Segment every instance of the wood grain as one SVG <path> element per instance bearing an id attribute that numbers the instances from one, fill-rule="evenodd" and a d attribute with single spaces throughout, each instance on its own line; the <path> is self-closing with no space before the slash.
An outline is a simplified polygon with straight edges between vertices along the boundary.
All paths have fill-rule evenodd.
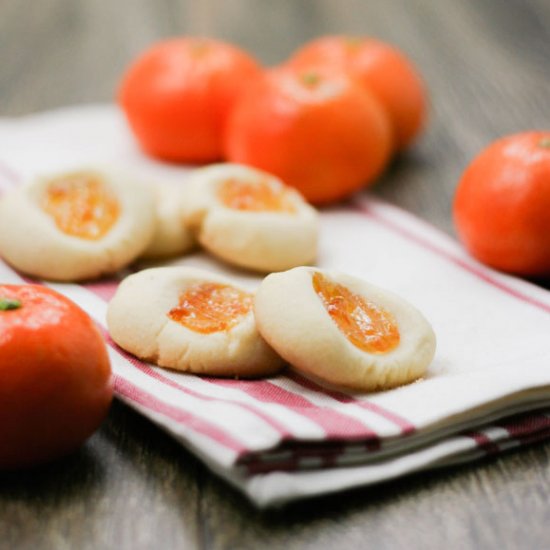
<path id="1" fill-rule="evenodd" d="M 280 62 L 305 40 L 327 33 L 372 34 L 402 47 L 421 69 L 431 94 L 431 121 L 418 145 L 398 159 L 372 192 L 420 215 L 451 234 L 450 206 L 456 183 L 467 162 L 487 143 L 499 136 L 524 129 L 550 127 L 550 4 L 545 0 L 408 0 L 274 0 L 187 0 L 131 0 L 79 2 L 68 0 L 0 0 L 0 116 L 17 115 L 72 104 L 113 100 L 119 76 L 129 61 L 152 41 L 177 34 L 208 35 L 235 42 L 255 53 L 266 65 Z M 549 465 L 550 443 L 478 464 L 406 478 L 376 487 L 296 504 L 282 511 L 260 513 L 157 428 L 122 404 L 116 402 L 104 426 L 77 455 L 38 471 L 0 476 L 0 548 L 163 548 L 253 549 L 258 548 L 434 548 L 546 548 L 550 547 Z"/>

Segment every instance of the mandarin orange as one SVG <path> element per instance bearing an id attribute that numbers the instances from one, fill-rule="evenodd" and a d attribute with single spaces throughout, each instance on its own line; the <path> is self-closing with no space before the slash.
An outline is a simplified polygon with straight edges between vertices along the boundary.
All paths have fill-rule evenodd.
<path id="1" fill-rule="evenodd" d="M 427 96 L 424 84 L 417 70 L 406 56 L 395 47 L 381 41 L 365 37 L 337 36 L 326 36 L 310 42 L 297 51 L 288 62 L 291 66 L 303 69 L 313 66 L 320 66 L 346 72 L 359 80 L 365 88 L 376 97 L 388 114 L 393 128 L 395 148 L 400 151 L 411 144 L 422 128 L 425 122 L 427 107 Z"/>
<path id="2" fill-rule="evenodd" d="M 180 38 L 159 43 L 151 47 L 133 62 L 123 77 L 118 96 L 132 130 L 144 150 L 153 156 L 170 161 L 189 162 L 207 162 L 222 159 L 222 135 L 227 115 L 246 84 L 261 71 L 259 64 L 247 53 L 230 44 L 206 38 Z"/>
<path id="3" fill-rule="evenodd" d="M 252 83 L 246 93 L 242 95 L 229 118 L 225 140 L 226 157 L 231 161 L 251 165 L 276 175 L 286 183 L 298 189 L 311 203 L 324 204 L 342 199 L 366 185 L 372 184 L 387 164 L 391 149 L 391 131 L 387 117 L 376 100 L 351 79 L 344 75 L 328 74 L 324 71 L 297 71 L 286 68 L 277 68 L 269 71 Z"/>
<path id="4" fill-rule="evenodd" d="M 458 235 L 472 255 L 481 261 L 500 270 L 526 276 L 550 276 L 550 131 L 532 131 L 509 136 L 496 141 L 479 154 L 468 167 L 459 182 L 454 201 L 454 218 Z"/>
<path id="5" fill-rule="evenodd" d="M 104 341 L 91 318 L 75 304 L 57 292 L 44 287 L 32 285 L 0 285 L 0 442 L 0 469 L 10 469 L 30 466 L 62 456 L 74 450 L 96 430 L 106 415 L 113 396 L 113 386 L 109 359 Z"/>

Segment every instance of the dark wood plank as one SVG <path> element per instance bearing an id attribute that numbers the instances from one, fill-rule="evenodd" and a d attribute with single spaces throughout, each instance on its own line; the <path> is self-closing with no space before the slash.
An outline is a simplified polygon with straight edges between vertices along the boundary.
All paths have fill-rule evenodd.
<path id="1" fill-rule="evenodd" d="M 255 549 L 263 541 L 271 548 L 306 549 L 325 548 L 352 549 L 358 548 L 439 550 L 443 548 L 515 549 L 520 548 L 541 549 L 547 547 L 549 534 L 547 524 L 549 517 L 547 502 L 549 444 L 480 464 L 464 466 L 454 470 L 418 475 L 370 488 L 298 503 L 282 511 L 258 512 L 242 504 L 236 495 L 227 495 L 217 480 L 211 479 L 204 493 L 204 501 L 208 503 L 207 528 L 212 548 L 226 548 Z"/>
<path id="2" fill-rule="evenodd" d="M 105 424 L 78 453 L 61 461 L 31 472 L 0 474 L 0 548 L 77 548 L 81 549 L 112 548 L 154 548 L 159 542 L 159 537 L 167 541 L 166 549 L 176 546 L 178 541 L 185 542 L 189 548 L 199 547 L 201 498 L 200 489 L 205 470 L 198 460 L 148 421 L 119 402 L 115 402 Z"/>
<path id="3" fill-rule="evenodd" d="M 549 126 L 550 4 L 545 0 L 452 0 L 403 2 L 399 0 L 279 0 L 272 2 L 253 0 L 157 0 L 130 0 L 83 2 L 64 0 L 1 0 L 0 5 L 0 115 L 16 115 L 70 104 L 112 100 L 120 74 L 129 61 L 152 41 L 176 34 L 210 35 L 237 43 L 253 52 L 266 64 L 278 64 L 305 40 L 327 33 L 371 34 L 394 43 L 409 53 L 423 74 L 431 94 L 431 118 L 423 137 L 412 150 L 399 157 L 372 192 L 428 219 L 447 232 L 453 233 L 450 209 L 454 189 L 464 167 L 479 149 L 496 137 L 524 129 Z M 301 503 L 282 511 L 258 513 L 241 496 L 211 474 L 195 458 L 137 414 L 117 402 L 104 426 L 77 455 L 36 472 L 0 476 L 0 546 L 8 548 L 259 548 L 443 548 L 543 548 L 549 546 L 549 443 L 479 464 L 407 478 L 373 488 Z"/>

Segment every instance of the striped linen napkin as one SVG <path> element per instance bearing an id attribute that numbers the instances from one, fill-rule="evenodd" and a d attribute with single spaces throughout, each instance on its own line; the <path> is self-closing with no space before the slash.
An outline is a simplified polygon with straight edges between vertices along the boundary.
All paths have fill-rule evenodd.
<path id="1" fill-rule="evenodd" d="M 526 282 L 494 272 L 470 259 L 453 240 L 411 215 L 365 195 L 348 206 L 324 211 L 319 266 L 354 274 L 396 292 L 417 306 L 433 325 L 438 339 L 437 354 L 424 380 L 390 391 L 371 394 L 352 393 L 323 387 L 292 370 L 268 379 L 251 381 L 196 377 L 158 368 L 128 355 L 111 341 L 106 330 L 105 315 L 108 302 L 118 286 L 117 278 L 80 285 L 41 282 L 59 291 L 78 303 L 96 320 L 109 345 L 118 397 L 160 426 L 202 459 L 210 468 L 246 494 L 259 507 L 278 505 L 296 499 L 379 482 L 413 472 L 472 460 L 550 437 L 550 292 Z M 159 165 L 142 157 L 136 150 L 117 111 L 108 105 L 64 110 L 18 119 L 0 119 L 0 190 L 5 191 L 29 175 L 81 163 L 112 162 L 159 180 L 159 184 L 184 184 L 186 169 Z M 252 289 L 260 282 L 257 277 L 225 267 L 203 254 L 198 253 L 168 263 L 210 268 L 228 274 Z M 0 261 L 0 282 L 29 281 Z"/>

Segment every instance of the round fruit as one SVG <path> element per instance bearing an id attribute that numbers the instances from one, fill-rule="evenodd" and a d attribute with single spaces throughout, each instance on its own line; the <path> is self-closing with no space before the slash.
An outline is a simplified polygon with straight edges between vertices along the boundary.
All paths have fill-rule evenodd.
<path id="1" fill-rule="evenodd" d="M 130 66 L 123 78 L 119 91 L 119 101 L 125 112 L 131 128 L 144 150 L 155 157 L 171 161 L 194 162 L 207 162 L 222 158 L 222 134 L 227 115 L 245 85 L 261 71 L 257 62 L 246 53 L 229 44 L 209 39 L 195 38 L 182 38 L 159 43 L 151 47 Z"/>
<path id="2" fill-rule="evenodd" d="M 456 192 L 454 204 L 454 219 L 459 236 L 471 253 L 482 262 L 501 270 L 525 276 L 550 276 L 550 132 L 532 131 L 506 137 L 495 142 L 483 151 L 469 166 L 463 175 Z"/>
<path id="3" fill-rule="evenodd" d="M 107 413 L 113 394 L 110 364 L 103 339 L 89 316 L 71 301 L 54 291 L 41 286 L 27 285 L 0 285 L 0 442 L 0 469 L 11 469 L 35 465 L 69 453 L 79 446 L 96 430 Z"/>
<path id="4" fill-rule="evenodd" d="M 286 68 L 279 68 L 268 71 L 253 83 L 236 105 L 228 120 L 226 136 L 226 155 L 230 161 L 254 166 L 276 175 L 287 184 L 295 187 L 310 201 L 318 204 L 327 203 L 344 198 L 364 186 L 373 182 L 386 166 L 391 151 L 391 132 L 387 118 L 378 102 L 345 74 L 326 74 L 324 70 L 308 71 L 297 71 Z"/>
<path id="5" fill-rule="evenodd" d="M 346 71 L 361 82 L 380 102 L 387 112 L 393 126 L 395 147 L 400 151 L 408 146 L 420 131 L 426 118 L 427 102 L 425 89 L 421 79 L 412 64 L 398 49 L 380 41 L 368 38 L 361 38 L 342 36 L 328 36 L 310 42 L 294 54 L 288 63 L 295 67 L 321 66 Z"/>

